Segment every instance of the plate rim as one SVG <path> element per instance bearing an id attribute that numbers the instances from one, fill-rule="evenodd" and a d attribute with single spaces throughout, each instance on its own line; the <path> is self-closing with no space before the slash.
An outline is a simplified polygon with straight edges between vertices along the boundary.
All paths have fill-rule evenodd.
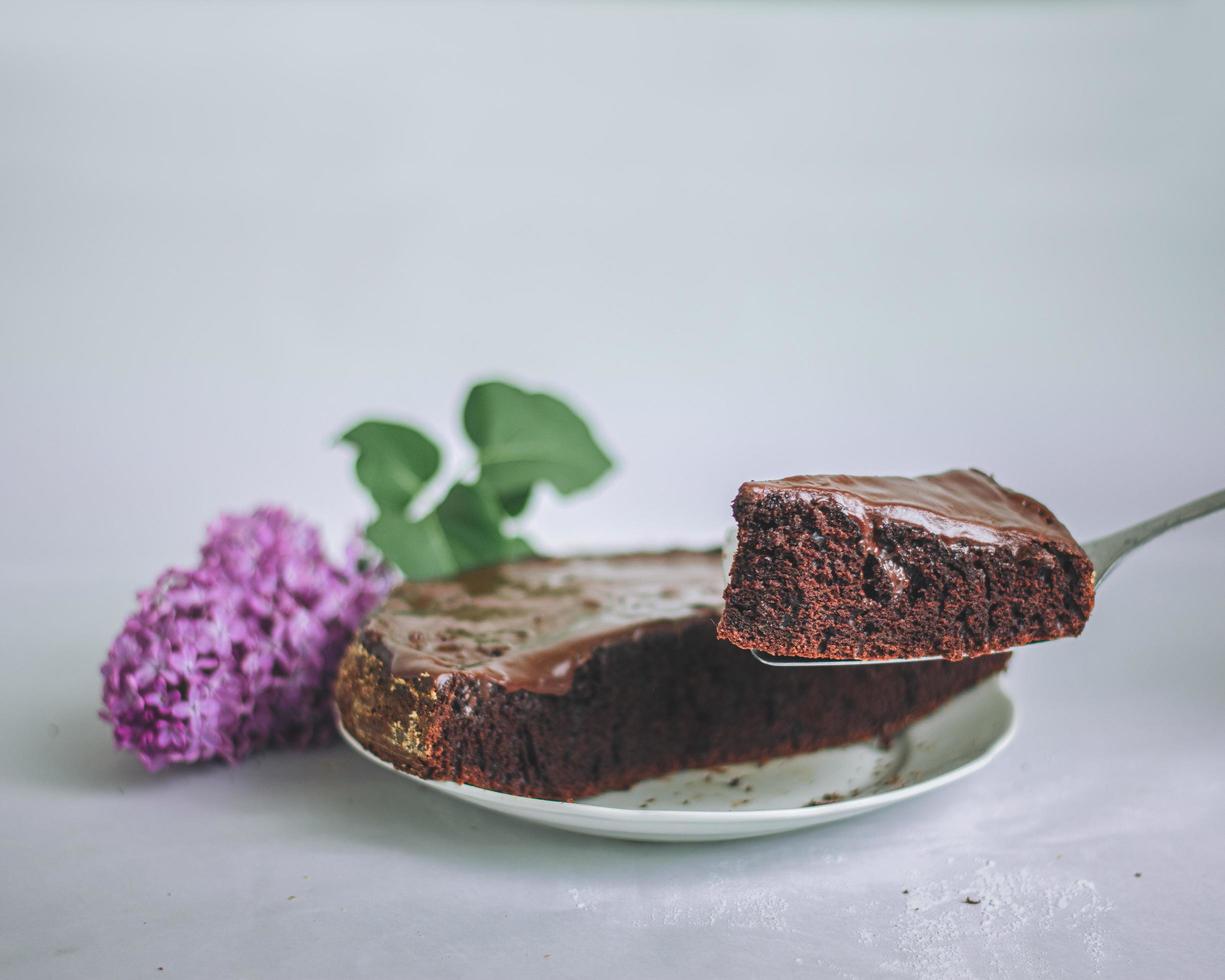
<path id="1" fill-rule="evenodd" d="M 753 810 L 713 810 L 647 809 L 607 807 L 580 800 L 571 802 L 523 796 L 450 781 L 426 779 L 400 769 L 367 749 L 345 728 L 337 709 L 335 715 L 337 728 L 343 740 L 360 755 L 397 774 L 424 786 L 454 797 L 489 801 L 495 809 L 504 810 L 508 803 L 521 812 L 579 815 L 592 822 L 640 823 L 672 823 L 688 825 L 735 822 L 782 823 L 817 814 L 852 813 L 906 800 L 970 775 L 986 766 L 1010 744 L 1018 730 L 1018 712 L 1015 701 L 1011 699 L 997 674 L 941 705 L 938 711 L 962 697 L 990 686 L 1001 699 L 1009 715 L 1003 729 L 978 755 L 938 775 L 902 786 L 854 798 L 810 806 Z M 905 727 L 904 732 L 934 716 L 934 712 Z"/>

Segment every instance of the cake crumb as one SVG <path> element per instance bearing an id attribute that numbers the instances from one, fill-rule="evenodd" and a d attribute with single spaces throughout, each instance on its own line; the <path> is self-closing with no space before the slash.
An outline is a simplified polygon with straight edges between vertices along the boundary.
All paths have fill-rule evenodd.
<path id="1" fill-rule="evenodd" d="M 964 904 L 971 905 L 977 905 L 981 903 L 981 899 L 968 896 L 963 899 Z"/>

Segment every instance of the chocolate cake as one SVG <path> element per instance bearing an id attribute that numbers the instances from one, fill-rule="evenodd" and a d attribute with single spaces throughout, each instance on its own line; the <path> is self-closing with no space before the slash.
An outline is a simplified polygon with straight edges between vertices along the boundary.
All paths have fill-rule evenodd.
<path id="1" fill-rule="evenodd" d="M 979 470 L 957 470 L 920 478 L 805 476 L 743 484 L 732 507 L 739 531 L 718 636 L 739 646 L 772 654 L 831 659 L 901 658 L 937 654 L 954 661 L 1023 644 L 1081 633 L 1094 604 L 1094 572 L 1089 558 L 1061 523 L 1041 503 L 1001 486 Z"/>
<path id="2" fill-rule="evenodd" d="M 673 552 L 559 560 L 530 560 L 465 574 L 453 580 L 399 585 L 356 637 L 342 661 L 335 692 L 345 729 L 376 755 L 415 775 L 528 796 L 570 800 L 622 787 L 678 769 L 763 759 L 892 734 L 1005 666 L 1006 655 L 963 664 L 933 663 L 803 671 L 772 670 L 715 635 L 722 581 L 720 558 L 716 553 Z"/>

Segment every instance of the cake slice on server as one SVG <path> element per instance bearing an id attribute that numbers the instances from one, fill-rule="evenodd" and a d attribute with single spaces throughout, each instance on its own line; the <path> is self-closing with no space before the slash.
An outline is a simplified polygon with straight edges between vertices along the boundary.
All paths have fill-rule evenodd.
<path id="1" fill-rule="evenodd" d="M 952 660 L 981 656 L 1023 644 L 1080 634 L 1094 605 L 1094 571 L 1087 554 L 1051 512 L 1036 500 L 1001 486 L 978 470 L 953 470 L 938 475 L 918 477 L 801 476 L 743 484 L 732 508 L 739 530 L 717 636 L 740 647 L 776 655 L 845 660 L 901 659 L 937 655 Z"/>

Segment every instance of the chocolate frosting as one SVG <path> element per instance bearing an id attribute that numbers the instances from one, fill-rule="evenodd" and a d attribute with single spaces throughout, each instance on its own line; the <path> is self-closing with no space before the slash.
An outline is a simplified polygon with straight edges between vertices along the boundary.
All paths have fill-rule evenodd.
<path id="1" fill-rule="evenodd" d="M 675 552 L 532 560 L 485 568 L 442 581 L 403 583 L 396 588 L 363 628 L 361 639 L 366 648 L 385 662 L 394 676 L 404 678 L 431 677 L 435 685 L 444 686 L 454 674 L 463 674 L 491 681 L 509 689 L 563 695 L 570 689 L 576 669 L 601 647 L 656 631 L 679 631 L 701 621 L 715 622 L 722 607 L 722 573 L 719 552 Z"/>
<path id="2" fill-rule="evenodd" d="M 1045 506 L 1029 497 L 999 485 L 987 474 L 975 469 L 959 469 L 935 475 L 914 477 L 794 476 L 774 481 L 753 481 L 742 485 L 741 494 L 760 494 L 787 488 L 805 494 L 837 497 L 842 508 L 865 526 L 883 519 L 910 523 L 947 540 L 965 540 L 989 544 L 1008 544 L 1033 537 L 1081 550 L 1073 537 Z"/>

